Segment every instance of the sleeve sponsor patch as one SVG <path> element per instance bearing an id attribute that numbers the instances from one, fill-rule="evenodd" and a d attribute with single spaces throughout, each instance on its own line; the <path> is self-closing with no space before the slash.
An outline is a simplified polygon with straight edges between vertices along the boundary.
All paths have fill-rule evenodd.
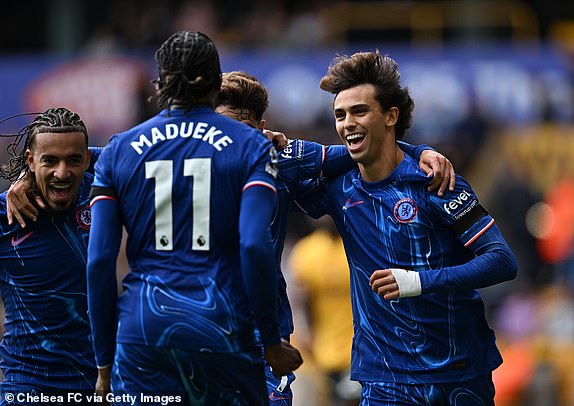
<path id="1" fill-rule="evenodd" d="M 447 202 L 443 203 L 442 207 L 445 212 L 455 220 L 459 220 L 461 218 L 471 210 L 478 204 L 478 199 L 472 194 L 465 190 L 462 190 L 458 195 L 451 199 Z"/>
<path id="2" fill-rule="evenodd" d="M 303 140 L 295 140 L 289 139 L 287 147 L 283 149 L 280 153 L 281 157 L 285 159 L 290 159 L 294 158 L 299 159 L 303 159 L 304 149 L 304 144 Z"/>

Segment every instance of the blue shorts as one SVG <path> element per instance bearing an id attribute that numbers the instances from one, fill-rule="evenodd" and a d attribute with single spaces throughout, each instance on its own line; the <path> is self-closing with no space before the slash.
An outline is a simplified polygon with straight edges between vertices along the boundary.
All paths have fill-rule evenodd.
<path id="1" fill-rule="evenodd" d="M 112 391 L 115 405 L 132 405 L 131 401 L 135 400 L 134 405 L 149 406 L 170 404 L 168 405 L 268 405 L 263 361 L 260 355 L 260 350 L 256 347 L 251 351 L 243 353 L 215 353 L 129 344 L 117 344 L 112 375 Z"/>
<path id="2" fill-rule="evenodd" d="M 415 405 L 426 406 L 494 406 L 494 400 L 495 390 L 491 372 L 490 374 L 471 380 L 462 382 L 439 384 L 411 384 L 376 382 L 361 382 L 362 388 L 360 406 L 411 406 Z"/>
<path id="3" fill-rule="evenodd" d="M 265 372 L 269 402 L 271 406 L 291 406 L 293 402 L 293 394 L 291 388 L 291 383 L 295 380 L 295 376 L 292 372 L 287 375 L 280 377 L 276 377 L 271 370 L 270 366 L 266 364 Z"/>

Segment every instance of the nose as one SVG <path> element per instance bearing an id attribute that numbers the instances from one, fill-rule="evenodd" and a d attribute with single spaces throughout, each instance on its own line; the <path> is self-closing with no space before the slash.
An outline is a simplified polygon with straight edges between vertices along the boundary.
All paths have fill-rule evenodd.
<path id="1" fill-rule="evenodd" d="M 344 128 L 348 130 L 350 129 L 354 129 L 356 126 L 356 122 L 353 115 L 351 114 L 347 114 L 345 117 L 344 124 Z"/>
<path id="2" fill-rule="evenodd" d="M 54 177 L 61 180 L 69 177 L 71 173 L 70 168 L 66 161 L 62 160 L 55 166 L 53 174 Z"/>

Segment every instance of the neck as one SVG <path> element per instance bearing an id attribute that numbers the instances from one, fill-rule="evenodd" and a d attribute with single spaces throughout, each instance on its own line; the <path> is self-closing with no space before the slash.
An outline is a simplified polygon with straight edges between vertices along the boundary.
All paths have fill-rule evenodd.
<path id="1" fill-rule="evenodd" d="M 363 179 L 368 182 L 376 182 L 384 179 L 391 175 L 392 173 L 404 158 L 404 153 L 394 141 L 394 146 L 390 148 L 385 148 L 381 156 L 375 161 L 371 163 L 365 164 L 358 162 L 358 166 Z"/>
<path id="2" fill-rule="evenodd" d="M 213 107 L 211 103 L 208 100 L 191 102 L 183 100 L 175 99 L 169 104 L 169 109 L 183 109 L 190 110 L 194 108 L 203 106 L 208 107 Z"/>
<path id="3" fill-rule="evenodd" d="M 169 102 L 169 107 L 173 109 L 185 109 L 190 110 L 195 107 L 204 106 L 208 107 L 215 108 L 215 103 L 218 92 L 217 91 L 213 91 L 203 96 L 190 100 L 176 98 L 172 98 Z"/>

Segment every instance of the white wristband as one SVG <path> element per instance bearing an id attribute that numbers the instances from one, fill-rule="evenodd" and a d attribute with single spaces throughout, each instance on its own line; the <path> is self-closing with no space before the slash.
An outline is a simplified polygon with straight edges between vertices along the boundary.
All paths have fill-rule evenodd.
<path id="1" fill-rule="evenodd" d="M 422 291 L 419 273 L 414 271 L 409 271 L 404 269 L 396 268 L 390 268 L 398 286 L 399 290 L 399 298 L 412 297 L 420 295 Z"/>

